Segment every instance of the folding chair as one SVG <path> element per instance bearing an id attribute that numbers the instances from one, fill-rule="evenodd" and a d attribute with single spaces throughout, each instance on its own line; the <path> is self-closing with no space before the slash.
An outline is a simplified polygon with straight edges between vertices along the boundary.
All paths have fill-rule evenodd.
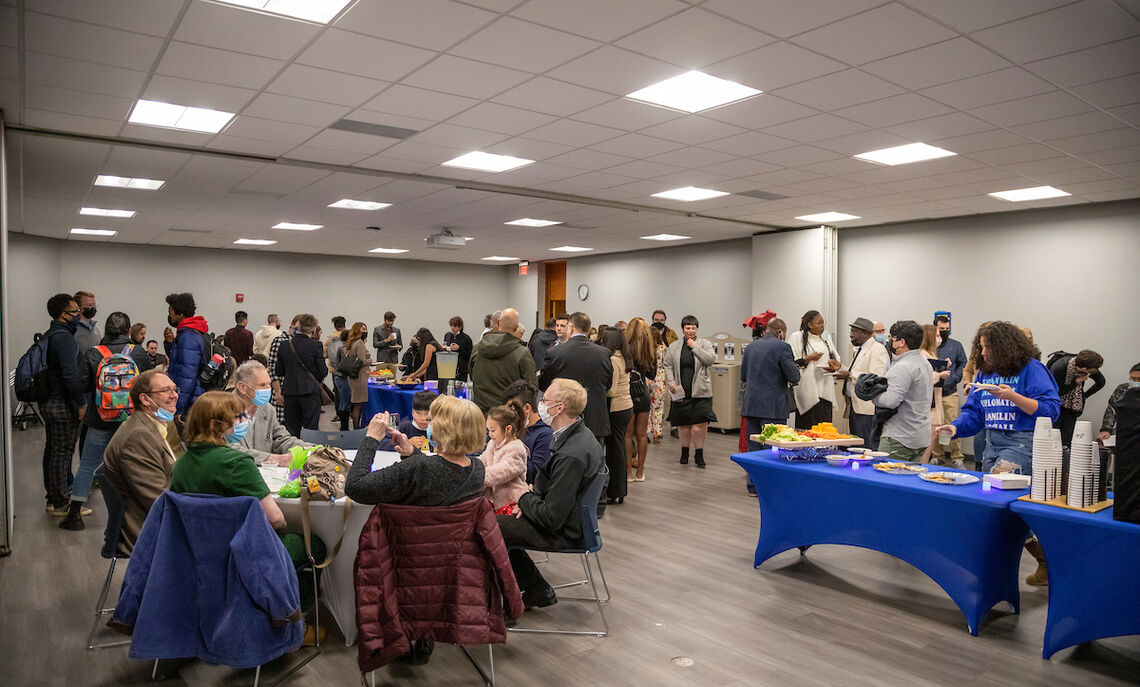
<path id="1" fill-rule="evenodd" d="M 114 607 L 104 608 L 118 559 L 130 557 L 120 551 L 121 530 L 124 517 L 124 507 L 120 493 L 112 482 L 104 478 L 104 466 L 99 464 L 94 473 L 95 478 L 100 481 L 101 490 L 109 513 L 104 535 L 104 544 L 101 551 L 101 557 L 110 560 L 109 568 L 96 605 L 95 616 L 88 638 L 88 651 L 127 645 L 131 643 L 129 639 L 95 644 L 95 636 L 103 616 L 114 612 Z"/>

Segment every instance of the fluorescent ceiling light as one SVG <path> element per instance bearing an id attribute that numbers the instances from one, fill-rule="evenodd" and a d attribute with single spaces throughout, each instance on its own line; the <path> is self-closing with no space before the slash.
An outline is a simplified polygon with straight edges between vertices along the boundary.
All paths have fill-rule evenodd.
<path id="1" fill-rule="evenodd" d="M 489 261 L 517 261 L 520 259 L 516 257 L 503 256 L 499 256 L 490 256 L 482 258 L 482 260 Z"/>
<path id="2" fill-rule="evenodd" d="M 748 87 L 738 83 L 711 76 L 698 71 L 691 71 L 635 91 L 625 96 L 630 99 L 686 112 L 693 113 L 734 102 L 760 94 L 762 91 Z"/>
<path id="3" fill-rule="evenodd" d="M 95 236 L 101 236 L 106 237 L 115 236 L 118 232 L 111 230 L 79 228 L 72 228 L 69 234 Z"/>
<path id="4" fill-rule="evenodd" d="M 797 216 L 796 219 L 811 222 L 836 222 L 856 219 L 860 219 L 861 217 L 849 214 L 838 212 L 824 212 L 815 214 L 801 216 Z"/>
<path id="5" fill-rule="evenodd" d="M 326 24 L 339 14 L 340 12 L 351 0 L 213 0 L 219 3 L 258 10 L 273 14 L 309 21 L 322 24 Z"/>
<path id="6" fill-rule="evenodd" d="M 728 195 L 728 193 L 714 190 L 695 187 L 684 187 L 658 193 L 652 195 L 656 197 L 689 202 L 713 198 Z"/>
<path id="7" fill-rule="evenodd" d="M 133 178 L 105 175 L 98 175 L 93 185 L 100 186 L 134 189 L 151 190 L 156 190 L 162 187 L 165 182 L 161 180 L 157 180 L 140 178 Z"/>
<path id="8" fill-rule="evenodd" d="M 138 100 L 129 117 L 129 123 L 207 133 L 217 133 L 234 117 L 234 113 L 225 112 L 206 108 L 190 107 L 149 100 Z"/>
<path id="9" fill-rule="evenodd" d="M 956 153 L 920 142 L 854 155 L 855 158 L 880 164 L 892 166 L 956 155 Z"/>
<path id="10" fill-rule="evenodd" d="M 275 245 L 278 241 L 272 240 L 240 238 L 232 243 L 239 245 L 264 246 Z"/>
<path id="11" fill-rule="evenodd" d="M 663 241 L 672 241 L 688 239 L 692 237 L 686 236 L 664 233 L 656 235 L 646 236 L 639 237 L 646 240 Z"/>
<path id="12" fill-rule="evenodd" d="M 535 161 L 526 159 L 503 155 L 498 155 L 476 151 L 465 154 L 441 164 L 447 166 L 491 172 L 502 172 L 531 164 Z"/>
<path id="13" fill-rule="evenodd" d="M 379 248 L 377 248 L 367 251 L 370 253 L 397 254 L 409 252 L 407 249 L 380 248 Z"/>
<path id="14" fill-rule="evenodd" d="M 116 209 L 108 209 L 89 207 L 82 207 L 78 214 L 85 215 L 121 218 L 132 218 L 136 213 L 135 211 Z"/>
<path id="15" fill-rule="evenodd" d="M 1012 202 L 1020 202 L 1059 197 L 1070 196 L 1071 194 L 1062 190 L 1049 186 L 1036 187 L 1019 189 L 990 193 L 987 195 L 997 198 Z"/>
<path id="16" fill-rule="evenodd" d="M 566 245 L 568 246 L 562 246 L 550 249 L 551 251 L 564 252 L 568 252 L 572 253 L 577 252 L 582 252 L 594 250 L 592 248 L 572 246 Z"/>
<path id="17" fill-rule="evenodd" d="M 338 201 L 327 206 L 327 207 L 371 211 L 382 209 L 390 206 L 391 204 L 387 203 L 368 201 L 364 201 L 348 199 L 342 199 Z"/>
<path id="18" fill-rule="evenodd" d="M 527 218 L 522 218 L 516 220 L 505 222 L 506 225 L 511 225 L 531 227 L 544 227 L 561 224 L 561 221 Z"/>
<path id="19" fill-rule="evenodd" d="M 323 225 L 308 224 L 287 222 L 281 222 L 271 227 L 274 229 L 280 229 L 304 231 L 311 231 L 323 228 Z"/>

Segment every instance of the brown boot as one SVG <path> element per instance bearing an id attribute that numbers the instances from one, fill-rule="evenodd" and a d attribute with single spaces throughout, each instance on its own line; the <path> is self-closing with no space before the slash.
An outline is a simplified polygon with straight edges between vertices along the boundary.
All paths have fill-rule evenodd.
<path id="1" fill-rule="evenodd" d="M 1048 586 L 1048 575 L 1046 559 L 1042 548 L 1038 540 L 1035 538 L 1025 542 L 1025 548 L 1034 558 L 1038 564 L 1037 570 L 1031 575 L 1026 578 L 1026 583 L 1032 586 Z"/>

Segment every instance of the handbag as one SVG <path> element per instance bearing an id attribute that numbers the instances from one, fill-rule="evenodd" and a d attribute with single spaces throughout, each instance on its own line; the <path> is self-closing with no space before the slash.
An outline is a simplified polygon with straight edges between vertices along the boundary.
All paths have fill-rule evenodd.
<path id="1" fill-rule="evenodd" d="M 629 385 L 631 396 L 638 399 L 643 398 L 648 392 L 648 387 L 644 376 L 637 370 L 631 370 L 629 373 Z"/>
<path id="2" fill-rule="evenodd" d="M 352 501 L 346 497 L 344 489 L 348 472 L 351 466 L 343 450 L 336 447 L 318 446 L 312 449 L 300 472 L 300 496 L 302 504 L 302 526 L 306 554 L 312 561 L 311 540 L 311 519 L 309 508 L 309 501 L 326 501 L 331 502 L 341 498 L 345 500 L 341 537 L 328 551 L 323 562 L 317 564 L 313 561 L 316 568 L 321 569 L 330 565 L 342 546 Z"/>
<path id="3" fill-rule="evenodd" d="M 335 370 L 343 376 L 354 379 L 358 376 L 364 364 L 362 360 L 354 354 L 350 353 L 346 353 L 342 357 Z"/>

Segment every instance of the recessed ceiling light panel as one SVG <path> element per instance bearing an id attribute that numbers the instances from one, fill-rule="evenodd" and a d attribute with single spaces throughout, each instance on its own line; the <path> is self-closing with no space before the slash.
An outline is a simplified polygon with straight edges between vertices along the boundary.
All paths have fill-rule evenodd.
<path id="1" fill-rule="evenodd" d="M 694 113 L 745 99 L 760 94 L 761 91 L 738 83 L 711 76 L 698 71 L 691 71 L 660 82 L 626 95 L 629 99 L 690 113 Z"/>
<path id="2" fill-rule="evenodd" d="M 340 12 L 352 0 L 212 0 L 218 3 L 256 10 L 264 12 L 322 24 L 326 24 L 336 17 Z"/>
<path id="3" fill-rule="evenodd" d="M 118 232 L 111 230 L 79 228 L 71 228 L 70 234 L 78 235 L 93 236 L 108 237 L 115 236 Z"/>
<path id="4" fill-rule="evenodd" d="M 482 260 L 489 261 L 495 261 L 512 262 L 520 260 L 516 257 L 504 256 L 499 256 L 490 256 L 482 258 Z"/>
<path id="5" fill-rule="evenodd" d="M 591 248 L 585 247 L 571 246 L 567 245 L 550 249 L 551 251 L 562 252 L 574 253 L 579 252 L 584 252 L 594 250 Z"/>
<path id="6" fill-rule="evenodd" d="M 286 222 L 281 222 L 271 227 L 274 229 L 279 229 L 303 231 L 311 231 L 323 228 L 323 225 L 310 224 Z"/>
<path id="7" fill-rule="evenodd" d="M 640 237 L 640 239 L 658 241 L 672 241 L 683 240 L 691 238 L 690 236 L 678 235 L 664 233 L 656 235 L 644 236 Z"/>
<path id="8" fill-rule="evenodd" d="M 189 107 L 156 101 L 138 100 L 133 108 L 128 121 L 135 124 L 191 131 L 203 133 L 217 133 L 234 117 L 234 113 L 225 112 L 206 108 Z"/>
<path id="9" fill-rule="evenodd" d="M 446 166 L 483 171 L 496 173 L 507 171 L 531 164 L 535 161 L 521 158 L 475 151 L 460 156 L 445 162 L 441 165 Z"/>
<path id="10" fill-rule="evenodd" d="M 232 243 L 239 245 L 262 246 L 267 246 L 276 244 L 278 241 L 272 240 L 240 238 Z"/>
<path id="11" fill-rule="evenodd" d="M 157 180 L 140 178 L 133 178 L 105 175 L 98 175 L 95 180 L 94 185 L 108 187 L 133 189 L 148 190 L 156 190 L 162 187 L 165 182 L 161 180 Z"/>
<path id="12" fill-rule="evenodd" d="M 879 164 L 891 166 L 911 163 L 956 155 L 956 153 L 920 142 L 883 149 L 855 155 L 855 158 Z"/>
<path id="13" fill-rule="evenodd" d="M 709 189 L 694 187 L 689 186 L 670 190 L 654 194 L 653 197 L 657 197 L 688 202 L 703 200 L 728 195 L 728 193 Z"/>
<path id="14" fill-rule="evenodd" d="M 370 201 L 364 201 L 348 199 L 342 199 L 327 206 L 333 208 L 340 208 L 369 211 L 379 210 L 390 206 L 390 203 L 386 203 Z"/>
<path id="15" fill-rule="evenodd" d="M 368 253 L 389 254 L 399 254 L 409 252 L 407 249 L 382 248 L 382 247 L 369 250 Z"/>
<path id="16" fill-rule="evenodd" d="M 135 216 L 136 212 L 134 211 L 118 209 L 108 209 L 89 207 L 83 207 L 78 213 L 82 215 L 99 216 L 121 218 L 131 218 Z"/>
<path id="17" fill-rule="evenodd" d="M 1036 187 L 997 192 L 986 194 L 993 197 L 1012 202 L 1021 202 L 1051 198 L 1070 196 L 1071 194 L 1062 190 L 1049 186 Z"/>
<path id="18" fill-rule="evenodd" d="M 830 222 L 834 222 L 860 219 L 861 217 L 845 213 L 837 212 L 824 212 L 815 214 L 801 216 L 797 216 L 796 219 L 811 222 L 819 222 L 823 223 Z"/>
<path id="19" fill-rule="evenodd" d="M 521 218 L 516 220 L 505 222 L 506 225 L 510 225 L 532 227 L 538 228 L 562 224 L 561 221 L 527 218 Z"/>

